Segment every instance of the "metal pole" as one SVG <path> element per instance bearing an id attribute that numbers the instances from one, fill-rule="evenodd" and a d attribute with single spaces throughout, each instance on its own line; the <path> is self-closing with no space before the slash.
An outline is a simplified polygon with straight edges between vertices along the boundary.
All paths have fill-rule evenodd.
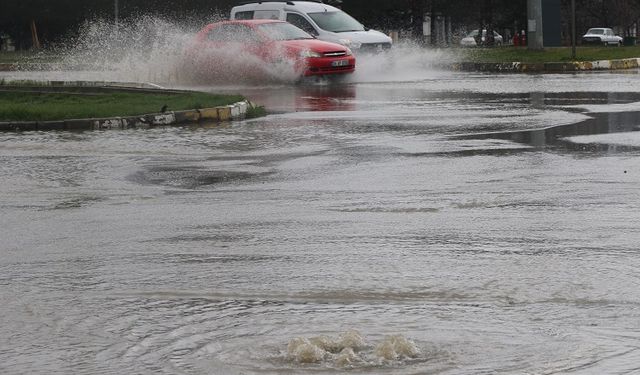
<path id="1" fill-rule="evenodd" d="M 543 35 L 543 23 L 542 0 L 527 0 L 527 15 L 528 20 L 527 29 L 527 44 L 529 50 L 541 50 L 544 48 Z"/>
<path id="2" fill-rule="evenodd" d="M 575 61 L 576 59 L 576 28 L 576 17 L 575 4 L 575 0 L 571 0 L 572 23 L 572 60 Z"/>

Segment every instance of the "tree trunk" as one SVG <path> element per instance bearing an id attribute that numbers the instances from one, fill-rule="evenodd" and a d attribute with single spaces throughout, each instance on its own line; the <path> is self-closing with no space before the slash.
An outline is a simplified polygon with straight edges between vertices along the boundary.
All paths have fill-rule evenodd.
<path id="1" fill-rule="evenodd" d="M 425 41 L 423 29 L 424 17 L 426 10 L 424 2 L 421 0 L 413 0 L 412 3 L 411 13 L 412 15 L 412 32 L 413 36 L 418 42 L 423 43 Z"/>
<path id="2" fill-rule="evenodd" d="M 41 45 L 39 39 L 36 25 L 35 20 L 31 20 L 31 25 L 30 23 L 32 38 L 32 45 L 34 49 L 40 49 Z"/>

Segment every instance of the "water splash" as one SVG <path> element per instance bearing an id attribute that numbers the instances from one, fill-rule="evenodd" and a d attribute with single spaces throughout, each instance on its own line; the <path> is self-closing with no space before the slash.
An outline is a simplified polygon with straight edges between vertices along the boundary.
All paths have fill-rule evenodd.
<path id="1" fill-rule="evenodd" d="M 196 34 L 205 24 L 202 20 L 184 23 L 178 23 L 150 15 L 140 15 L 116 28 L 111 21 L 100 19 L 86 21 L 80 28 L 75 37 L 62 41 L 45 54 L 50 57 L 37 56 L 22 66 L 23 70 L 33 70 L 56 71 L 55 79 L 70 80 L 90 80 L 116 82 L 150 82 L 166 86 L 186 86 L 220 84 L 251 85 L 267 83 L 291 84 L 297 81 L 300 72 L 288 58 L 283 58 L 267 65 L 258 57 L 240 48 L 212 51 L 198 51 L 198 55 L 193 55 L 193 41 Z M 345 78 L 347 82 L 376 82 L 409 81 L 433 78 L 436 70 L 454 59 L 453 54 L 445 50 L 431 49 L 408 43 L 400 43 L 388 52 L 377 54 L 357 54 L 356 73 Z M 225 19 L 225 15 L 213 14 L 205 22 L 215 22 Z M 311 80 L 312 84 L 331 84 L 324 80 Z M 50 62 L 52 55 L 56 57 L 54 63 Z"/>
<path id="2" fill-rule="evenodd" d="M 116 28 L 112 22 L 101 19 L 89 20 L 80 26 L 76 36 L 67 39 L 57 44 L 45 54 L 56 56 L 55 61 L 36 68 L 65 72 L 65 76 L 70 80 L 78 76 L 88 79 L 107 81 L 154 82 L 159 83 L 180 81 L 183 74 L 181 68 L 184 58 L 184 48 L 193 37 L 195 32 L 201 26 L 194 24 L 179 24 L 150 15 L 141 15 Z M 222 18 L 215 15 L 211 17 L 212 22 Z M 34 61 L 27 61 L 33 70 Z M 35 61 L 42 61 L 41 56 L 36 56 Z"/>
<path id="3" fill-rule="evenodd" d="M 397 82 L 422 80 L 434 78 L 449 65 L 456 60 L 455 54 L 450 51 L 442 49 L 434 49 L 418 45 L 418 44 L 406 42 L 397 44 L 389 51 L 378 54 L 366 54 L 357 56 L 357 60 L 356 71 L 351 80 L 355 82 Z"/>
<path id="4" fill-rule="evenodd" d="M 203 50 L 194 44 L 187 47 L 183 58 L 178 58 L 178 68 L 182 73 L 182 82 L 191 84 L 212 83 L 234 83 L 249 84 L 277 82 L 294 83 L 302 74 L 302 66 L 295 66 L 295 61 L 286 56 L 286 52 L 282 50 L 271 51 L 277 57 L 275 61 L 267 63 L 259 56 L 247 51 L 241 46 L 236 44 L 224 49 L 207 49 Z"/>
<path id="5" fill-rule="evenodd" d="M 222 50 L 205 50 L 194 44 L 196 33 L 205 26 L 205 22 L 197 22 L 180 24 L 150 15 L 142 15 L 122 24 L 116 29 L 111 21 L 100 19 L 86 21 L 78 30 L 77 35 L 57 44 L 48 51 L 31 59 L 21 66 L 21 70 L 40 70 L 62 72 L 62 77 L 56 73 L 56 79 L 69 80 L 77 80 L 79 76 L 84 80 L 119 82 L 151 82 L 167 86 L 219 83 L 249 84 L 268 82 L 278 82 L 293 83 L 300 75 L 300 68 L 287 58 L 284 51 L 275 51 L 274 55 L 283 57 L 267 65 L 259 56 L 249 52 L 240 45 Z M 213 14 L 206 22 L 211 23 L 223 20 L 225 16 Z M 54 62 L 50 62 L 50 56 L 56 57 Z"/>

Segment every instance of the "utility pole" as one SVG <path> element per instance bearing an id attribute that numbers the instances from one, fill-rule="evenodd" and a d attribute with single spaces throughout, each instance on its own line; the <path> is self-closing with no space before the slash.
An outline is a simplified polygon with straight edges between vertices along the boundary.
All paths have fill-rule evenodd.
<path id="1" fill-rule="evenodd" d="M 576 59 L 576 42 L 577 44 L 576 38 L 577 40 L 576 33 L 576 15 L 575 4 L 575 0 L 571 0 L 572 26 L 572 60 L 575 61 Z"/>
<path id="2" fill-rule="evenodd" d="M 544 48 L 543 33 L 542 1 L 543 0 L 527 0 L 527 15 L 528 21 L 527 34 L 528 48 L 531 50 L 541 50 Z"/>

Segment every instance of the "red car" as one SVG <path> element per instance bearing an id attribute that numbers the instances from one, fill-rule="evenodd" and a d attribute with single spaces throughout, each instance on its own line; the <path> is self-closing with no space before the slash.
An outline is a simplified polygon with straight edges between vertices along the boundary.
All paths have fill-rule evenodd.
<path id="1" fill-rule="evenodd" d="M 308 76 L 329 76 L 349 74 L 355 72 L 355 58 L 349 48 L 338 44 L 318 40 L 299 28 L 284 21 L 272 20 L 235 20 L 215 23 L 207 25 L 197 34 L 187 51 L 187 58 L 198 73 L 231 79 L 264 77 L 265 73 L 269 78 L 298 78 Z"/>

